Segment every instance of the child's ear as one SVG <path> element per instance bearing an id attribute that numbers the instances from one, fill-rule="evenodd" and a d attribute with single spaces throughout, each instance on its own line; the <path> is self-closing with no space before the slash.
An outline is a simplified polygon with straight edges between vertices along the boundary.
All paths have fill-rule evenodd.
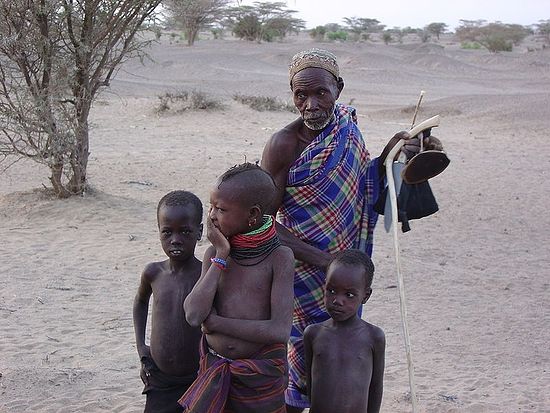
<path id="1" fill-rule="evenodd" d="M 262 216 L 262 211 L 259 205 L 255 204 L 250 209 L 249 214 L 249 218 L 252 220 L 256 220 L 253 222 L 257 222 L 261 220 Z"/>
<path id="2" fill-rule="evenodd" d="M 362 302 L 362 304 L 365 304 L 369 299 L 372 293 L 372 288 L 368 287 L 365 292 L 365 296 Z"/>

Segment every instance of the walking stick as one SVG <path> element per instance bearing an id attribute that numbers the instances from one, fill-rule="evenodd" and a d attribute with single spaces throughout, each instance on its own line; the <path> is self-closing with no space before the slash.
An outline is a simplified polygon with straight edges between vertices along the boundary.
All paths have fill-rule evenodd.
<path id="1" fill-rule="evenodd" d="M 398 237 L 398 225 L 397 198 L 393 173 L 393 161 L 397 153 L 405 143 L 405 140 L 401 140 L 395 145 L 387 156 L 384 162 L 386 170 L 386 175 L 388 183 L 388 191 L 390 199 L 394 247 L 400 303 L 402 327 L 405 342 L 405 346 L 407 361 L 412 408 L 413 413 L 417 413 L 418 411 L 415 386 L 414 381 L 414 369 L 411 352 L 410 339 L 407 320 L 407 313 L 405 296 L 404 281 L 401 271 L 400 256 Z M 408 132 L 413 137 L 425 130 L 439 125 L 439 114 L 419 124 Z"/>

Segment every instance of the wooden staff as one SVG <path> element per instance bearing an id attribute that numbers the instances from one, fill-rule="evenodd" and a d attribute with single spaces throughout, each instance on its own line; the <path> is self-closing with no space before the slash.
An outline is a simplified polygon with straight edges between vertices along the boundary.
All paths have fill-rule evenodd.
<path id="1" fill-rule="evenodd" d="M 405 143 L 405 140 L 401 140 L 395 145 L 387 156 L 384 162 L 386 170 L 386 174 L 390 199 L 393 234 L 395 258 L 397 271 L 397 277 L 400 300 L 400 305 L 402 328 L 404 337 L 409 379 L 412 408 L 413 413 L 418 413 L 415 383 L 414 382 L 414 369 L 411 351 L 410 338 L 407 320 L 407 312 L 405 296 L 404 280 L 401 272 L 400 255 L 398 236 L 398 217 L 397 198 L 393 173 L 393 161 L 397 153 Z M 409 133 L 413 137 L 425 130 L 439 125 L 439 115 L 426 120 L 410 130 Z"/>

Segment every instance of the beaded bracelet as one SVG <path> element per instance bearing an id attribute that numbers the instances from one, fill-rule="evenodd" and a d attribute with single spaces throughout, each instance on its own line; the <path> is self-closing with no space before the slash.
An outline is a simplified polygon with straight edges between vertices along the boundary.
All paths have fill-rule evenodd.
<path id="1" fill-rule="evenodd" d="M 227 261 L 221 258 L 215 257 L 214 257 L 210 259 L 211 263 L 217 267 L 221 270 L 225 270 L 227 266 Z"/>

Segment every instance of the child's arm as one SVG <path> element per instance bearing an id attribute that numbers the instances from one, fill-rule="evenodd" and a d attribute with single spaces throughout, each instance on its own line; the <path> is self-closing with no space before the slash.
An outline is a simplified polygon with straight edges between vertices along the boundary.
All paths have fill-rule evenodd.
<path id="1" fill-rule="evenodd" d="M 307 395 L 311 405 L 311 392 L 312 378 L 311 374 L 312 362 L 313 353 L 312 344 L 314 333 L 314 325 L 310 325 L 304 330 L 303 341 L 304 348 L 305 366 L 306 377 L 307 389 Z"/>
<path id="2" fill-rule="evenodd" d="M 383 379 L 385 363 L 385 337 L 383 331 L 379 328 L 375 326 L 373 333 L 373 368 L 371 381 L 369 389 L 368 402 L 368 413 L 379 413 L 382 399 L 383 387 Z"/>
<path id="3" fill-rule="evenodd" d="M 216 314 L 210 314 L 203 324 L 203 329 L 210 333 L 220 333 L 225 335 L 252 342 L 265 344 L 286 343 L 289 339 L 292 320 L 293 298 L 294 256 L 288 247 L 280 247 L 273 252 L 273 276 L 270 305 L 271 311 L 271 318 L 264 320 L 237 319 L 222 317 Z"/>
<path id="4" fill-rule="evenodd" d="M 185 318 L 191 326 L 196 327 L 201 325 L 211 312 L 219 281 L 222 271 L 220 267 L 211 262 L 211 258 L 219 258 L 226 260 L 229 254 L 230 248 L 229 242 L 217 228 L 213 224 L 210 218 L 207 218 L 207 237 L 213 245 L 206 250 L 203 261 L 201 275 L 199 279 L 184 301 Z"/>
<path id="5" fill-rule="evenodd" d="M 154 272 L 154 264 L 149 264 L 142 273 L 139 287 L 134 300 L 133 309 L 133 320 L 136 344 L 137 349 L 140 359 L 145 356 L 149 356 L 149 348 L 145 343 L 145 336 L 149 301 L 152 294 L 151 281 L 151 277 Z"/>

